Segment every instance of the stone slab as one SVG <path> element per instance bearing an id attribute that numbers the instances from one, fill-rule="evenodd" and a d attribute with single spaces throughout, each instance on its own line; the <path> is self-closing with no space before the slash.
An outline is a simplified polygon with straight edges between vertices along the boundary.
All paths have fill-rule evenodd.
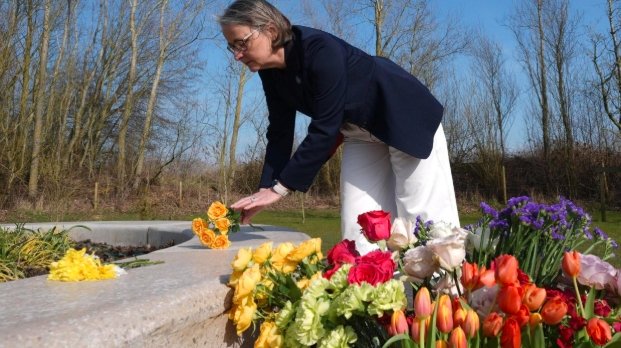
<path id="1" fill-rule="evenodd" d="M 202 247 L 196 237 L 173 247 L 157 251 L 141 257 L 165 262 L 161 264 L 128 270 L 128 274 L 113 280 L 69 283 L 48 281 L 46 276 L 42 276 L 0 284 L 0 347 L 65 347 L 69 346 L 90 347 L 163 346 L 240 347 L 241 343 L 227 319 L 226 313 L 230 306 L 232 291 L 226 284 L 230 275 L 230 264 L 240 247 L 255 247 L 267 241 L 272 241 L 276 244 L 288 241 L 295 243 L 308 239 L 307 235 L 272 226 L 262 226 L 265 231 L 256 231 L 244 225 L 241 232 L 231 235 L 232 245 L 229 250 L 212 250 Z M 104 228 L 105 234 L 119 235 Z M 126 227 L 122 224 L 114 224 L 122 229 Z M 94 229 L 93 234 L 100 234 L 99 230 Z"/>

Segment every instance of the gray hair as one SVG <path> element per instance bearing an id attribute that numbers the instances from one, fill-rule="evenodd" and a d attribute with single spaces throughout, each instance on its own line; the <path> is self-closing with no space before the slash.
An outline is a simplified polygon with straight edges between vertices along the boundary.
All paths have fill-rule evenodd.
<path id="1" fill-rule="evenodd" d="M 244 25 L 261 29 L 269 24 L 273 24 L 277 31 L 277 36 L 272 42 L 272 48 L 278 48 L 283 46 L 292 39 L 293 35 L 290 20 L 271 4 L 264 0 L 236 0 L 226 8 L 225 13 L 218 17 L 218 23 L 221 25 Z"/>

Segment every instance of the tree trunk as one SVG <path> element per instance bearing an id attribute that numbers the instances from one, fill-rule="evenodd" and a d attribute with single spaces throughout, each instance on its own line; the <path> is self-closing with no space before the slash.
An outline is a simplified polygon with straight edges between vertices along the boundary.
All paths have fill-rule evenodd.
<path id="1" fill-rule="evenodd" d="M 228 181 L 229 185 L 234 182 L 236 167 L 236 149 L 238 138 L 239 129 L 241 125 L 241 119 L 243 96 L 245 85 L 247 81 L 246 72 L 247 70 L 245 66 L 242 66 L 239 75 L 237 90 L 236 103 L 230 141 L 229 148 L 229 156 Z"/>
<path id="2" fill-rule="evenodd" d="M 46 0 L 44 6 L 44 18 L 40 48 L 39 66 L 36 90 L 35 107 L 35 118 L 34 131 L 32 137 L 33 142 L 28 191 L 29 197 L 33 200 L 37 198 L 40 159 L 42 139 L 43 117 L 45 102 L 45 92 L 46 88 L 48 51 L 50 34 L 50 14 L 51 0 Z"/>
<path id="3" fill-rule="evenodd" d="M 550 173 L 550 138 L 549 125 L 550 121 L 549 110 L 546 71 L 546 66 L 544 54 L 544 34 L 542 16 L 543 8 L 543 0 L 537 0 L 538 40 L 537 55 L 539 70 L 540 97 L 541 105 L 541 115 L 542 137 L 543 145 L 544 169 L 546 180 L 550 185 L 551 180 Z"/>

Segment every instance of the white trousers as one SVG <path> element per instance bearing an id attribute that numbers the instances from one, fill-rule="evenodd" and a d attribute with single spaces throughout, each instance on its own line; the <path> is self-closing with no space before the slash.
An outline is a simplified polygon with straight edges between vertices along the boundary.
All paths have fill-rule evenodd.
<path id="1" fill-rule="evenodd" d="M 345 124 L 342 128 L 344 143 L 341 173 L 341 223 L 342 239 L 355 240 L 358 251 L 363 254 L 375 249 L 375 245 L 367 242 L 357 222 L 358 215 L 373 210 L 390 211 L 392 220 L 397 217 L 407 218 L 414 221 L 418 215 L 425 221 L 429 220 L 446 222 L 456 226 L 460 226 L 445 136 L 441 124 L 435 135 L 433 149 L 429 158 L 422 160 L 411 156 L 385 144 L 373 136 L 367 131 L 351 124 Z"/>

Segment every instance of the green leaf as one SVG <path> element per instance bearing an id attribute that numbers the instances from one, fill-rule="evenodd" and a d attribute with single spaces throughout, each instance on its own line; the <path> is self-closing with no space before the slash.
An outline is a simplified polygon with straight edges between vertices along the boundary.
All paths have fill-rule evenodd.
<path id="1" fill-rule="evenodd" d="M 395 343 L 400 341 L 407 340 L 406 343 L 413 343 L 409 335 L 405 334 L 402 334 L 391 337 L 390 339 L 386 341 L 382 347 L 382 348 L 386 348 L 389 347 Z"/>
<path id="2" fill-rule="evenodd" d="M 591 287 L 588 294 L 586 303 L 585 304 L 585 311 L 584 315 L 587 320 L 593 317 L 594 315 L 594 303 L 595 299 L 596 291 L 594 287 Z"/>
<path id="3" fill-rule="evenodd" d="M 611 341 L 604 347 L 617 348 L 621 348 L 621 332 L 620 332 L 613 334 Z"/>

